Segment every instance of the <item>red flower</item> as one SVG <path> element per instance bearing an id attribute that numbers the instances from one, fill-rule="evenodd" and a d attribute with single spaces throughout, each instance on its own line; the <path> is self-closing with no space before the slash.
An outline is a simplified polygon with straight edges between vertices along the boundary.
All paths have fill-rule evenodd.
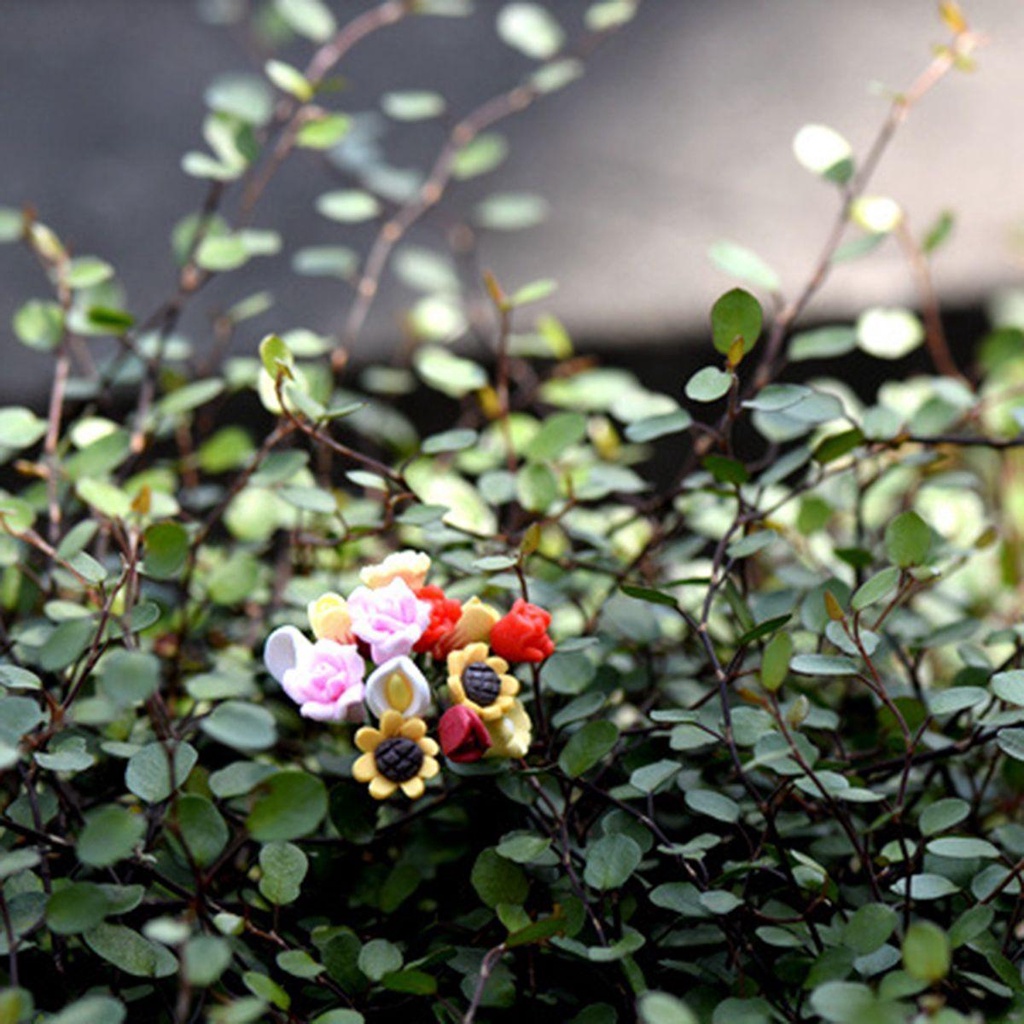
<path id="1" fill-rule="evenodd" d="M 435 585 L 427 585 L 414 592 L 417 599 L 431 603 L 431 613 L 429 625 L 412 649 L 418 653 L 431 653 L 434 658 L 443 659 L 447 652 L 437 647 L 454 628 L 460 619 L 462 607 L 459 601 L 447 598 L 441 588 Z"/>
<path id="2" fill-rule="evenodd" d="M 552 616 L 546 610 L 518 598 L 509 613 L 492 626 L 490 638 L 490 647 L 493 652 L 510 662 L 541 662 L 554 652 L 554 643 L 546 633 Z"/>
<path id="3" fill-rule="evenodd" d="M 457 763 L 470 763 L 480 760 L 492 744 L 492 739 L 483 721 L 474 711 L 464 705 L 453 705 L 444 712 L 438 723 L 438 734 L 441 748 L 447 758 Z"/>

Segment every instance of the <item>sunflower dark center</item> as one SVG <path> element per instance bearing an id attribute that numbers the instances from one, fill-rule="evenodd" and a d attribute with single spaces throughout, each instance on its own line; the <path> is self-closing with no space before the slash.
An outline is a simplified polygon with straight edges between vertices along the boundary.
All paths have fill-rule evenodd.
<path id="1" fill-rule="evenodd" d="M 496 671 L 484 662 L 472 662 L 464 669 L 461 679 L 466 697 L 482 708 L 495 702 L 501 691 L 501 681 Z"/>
<path id="2" fill-rule="evenodd" d="M 392 737 L 381 742 L 374 754 L 377 768 L 381 775 L 392 782 L 400 783 L 415 777 L 422 766 L 424 755 L 418 743 L 403 737 Z"/>

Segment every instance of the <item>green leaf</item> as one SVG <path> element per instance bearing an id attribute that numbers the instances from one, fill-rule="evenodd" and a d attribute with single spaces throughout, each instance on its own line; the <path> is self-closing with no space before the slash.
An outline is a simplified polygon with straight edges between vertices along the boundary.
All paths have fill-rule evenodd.
<path id="1" fill-rule="evenodd" d="M 332 149 L 348 135 L 352 127 L 352 119 L 344 114 L 329 114 L 304 121 L 296 134 L 296 144 L 301 147 L 318 150 Z"/>
<path id="2" fill-rule="evenodd" d="M 772 292 L 780 292 L 781 283 L 775 271 L 753 251 L 740 245 L 725 240 L 713 244 L 709 251 L 710 260 L 721 270 L 754 286 Z"/>
<path id="3" fill-rule="evenodd" d="M 237 235 L 212 236 L 208 235 L 201 240 L 195 255 L 195 260 L 200 267 L 212 272 L 227 272 L 243 266 L 249 260 L 249 255 L 242 239 Z"/>
<path id="4" fill-rule="evenodd" d="M 997 673 L 992 677 L 991 684 L 993 693 L 1000 699 L 1016 706 L 1024 706 L 1024 670 L 1013 670 Z"/>
<path id="5" fill-rule="evenodd" d="M 830 981 L 816 987 L 812 992 L 810 998 L 811 1009 L 830 1024 L 861 1024 L 875 1019 L 875 1000 L 870 988 L 864 984 L 841 981 Z"/>
<path id="6" fill-rule="evenodd" d="M 620 888 L 629 878 L 639 865 L 643 855 L 640 847 L 631 837 L 621 834 L 613 834 L 599 839 L 587 848 L 584 880 L 589 886 L 603 891 Z"/>
<path id="7" fill-rule="evenodd" d="M 674 596 L 652 588 L 627 584 L 623 584 L 620 589 L 625 595 L 634 599 L 660 605 L 674 609 L 678 609 L 678 601 Z"/>
<path id="8" fill-rule="evenodd" d="M 131 511 L 131 499 L 121 488 L 107 481 L 89 478 L 83 478 L 76 482 L 75 490 L 79 498 L 102 515 L 112 519 L 126 518 Z"/>
<path id="9" fill-rule="evenodd" d="M 30 410 L 22 406 L 0 408 L 0 445 L 5 448 L 22 449 L 32 446 L 45 436 L 47 429 L 46 421 L 38 417 Z"/>
<path id="10" fill-rule="evenodd" d="M 761 682 L 764 688 L 770 692 L 775 692 L 780 688 L 788 673 L 793 650 L 793 642 L 791 634 L 787 632 L 779 632 L 772 637 L 765 646 L 760 673 Z"/>
<path id="11" fill-rule="evenodd" d="M 535 60 L 549 60 L 557 54 L 565 43 L 565 33 L 551 13 L 539 3 L 519 2 L 505 4 L 497 16 L 496 26 L 500 38 L 508 45 Z"/>
<path id="12" fill-rule="evenodd" d="M 922 344 L 925 337 L 924 329 L 919 319 L 910 311 L 899 308 L 876 308 L 865 311 L 859 318 L 856 325 L 857 345 L 863 351 L 877 358 L 895 360 L 903 358 Z"/>
<path id="13" fill-rule="evenodd" d="M 855 663 L 848 658 L 836 655 L 803 654 L 792 658 L 790 669 L 798 674 L 814 676 L 839 676 L 856 674 L 858 669 Z"/>
<path id="14" fill-rule="evenodd" d="M 39 852 L 33 849 L 19 849 L 0 854 L 0 881 L 17 875 L 38 865 L 41 859 Z"/>
<path id="15" fill-rule="evenodd" d="M 150 524 L 143 533 L 143 544 L 144 556 L 142 571 L 151 578 L 162 580 L 173 579 L 181 572 L 187 561 L 190 544 L 188 532 L 181 524 L 169 521 Z"/>
<path id="16" fill-rule="evenodd" d="M 624 433 L 628 440 L 635 443 L 643 443 L 686 430 L 692 425 L 692 417 L 684 410 L 678 410 L 674 412 L 647 417 L 634 421 L 627 426 Z"/>
<path id="17" fill-rule="evenodd" d="M 599 720 L 586 724 L 570 738 L 559 757 L 558 763 L 562 771 L 571 778 L 579 777 L 595 765 L 614 748 L 619 736 L 619 731 L 613 723 L 605 720 Z"/>
<path id="18" fill-rule="evenodd" d="M 328 804 L 326 788 L 320 779 L 301 771 L 280 771 L 260 784 L 258 798 L 246 821 L 246 826 L 253 838 L 260 842 L 287 841 L 300 838 L 313 832 L 324 818 Z"/>
<path id="19" fill-rule="evenodd" d="M 379 982 L 386 975 L 397 971 L 401 968 L 403 961 L 402 953 L 396 945 L 384 939 L 373 939 L 365 944 L 359 953 L 358 962 L 359 969 L 373 982 Z"/>
<path id="20" fill-rule="evenodd" d="M 150 941 L 124 925 L 103 923 L 85 934 L 85 942 L 96 954 L 122 971 L 135 977 L 160 978 L 175 974 L 178 966 L 176 958 L 167 948 Z"/>
<path id="21" fill-rule="evenodd" d="M 821 124 L 810 124 L 802 127 L 794 138 L 793 145 L 794 153 L 799 163 L 808 170 L 817 175 L 840 184 L 847 182 L 852 176 L 854 168 L 852 158 L 852 150 L 848 142 L 835 130 Z"/>
<path id="22" fill-rule="evenodd" d="M 516 475 L 516 492 L 519 502 L 526 510 L 539 513 L 545 513 L 560 497 L 558 479 L 548 464 L 534 462 L 522 467 Z"/>
<path id="23" fill-rule="evenodd" d="M 649 991 L 641 997 L 638 1006 L 640 1024 L 697 1024 L 697 1019 L 684 1003 L 669 993 L 657 991 Z"/>
<path id="24" fill-rule="evenodd" d="M 68 286 L 73 289 L 85 289 L 95 287 L 114 276 L 114 270 L 111 265 L 103 260 L 93 256 L 85 256 L 75 258 L 69 261 L 65 279 Z"/>
<path id="25" fill-rule="evenodd" d="M 861 907 L 852 915 L 843 929 L 843 943 L 859 956 L 864 956 L 874 952 L 884 945 L 895 929 L 899 919 L 895 909 L 883 904 L 873 903 Z"/>
<path id="26" fill-rule="evenodd" d="M 177 800 L 173 814 L 176 820 L 182 842 L 186 845 L 192 860 L 200 867 L 206 867 L 214 863 L 227 845 L 230 835 L 227 823 L 212 802 L 202 795 L 189 793 L 182 796 Z"/>
<path id="27" fill-rule="evenodd" d="M 381 980 L 383 987 L 389 991 L 415 995 L 428 996 L 436 994 L 438 987 L 437 980 L 431 975 L 419 970 L 407 969 L 386 974 Z M 506 945 L 510 945 L 507 940 Z"/>
<path id="28" fill-rule="evenodd" d="M 85 739 L 79 736 L 74 736 L 58 742 L 47 753 L 37 752 L 34 756 L 35 761 L 43 768 L 51 771 L 71 773 L 84 770 L 95 764 L 96 758 L 87 751 Z"/>
<path id="29" fill-rule="evenodd" d="M 229 965 L 233 955 L 229 943 L 219 936 L 211 935 L 201 935 L 191 938 L 186 944 L 183 951 L 183 970 L 188 983 L 199 988 L 205 988 L 215 984 Z"/>
<path id="30" fill-rule="evenodd" d="M 522 905 L 528 896 L 528 884 L 527 877 L 519 867 L 503 857 L 494 849 L 485 849 L 477 857 L 472 870 L 470 881 L 480 900 L 489 907 L 496 907 L 500 904 Z"/>
<path id="31" fill-rule="evenodd" d="M 317 200 L 316 207 L 320 214 L 330 219 L 343 223 L 358 223 L 373 219 L 381 213 L 380 202 L 367 191 L 350 189 L 334 191 L 322 194 Z"/>
<path id="32" fill-rule="evenodd" d="M 160 680 L 160 661 L 153 655 L 139 651 L 113 650 L 101 662 L 97 691 L 118 707 L 131 707 L 145 702 L 157 691 Z"/>
<path id="33" fill-rule="evenodd" d="M 299 250 L 293 255 L 292 266 L 295 273 L 308 276 L 327 276 L 347 280 L 352 279 L 358 270 L 359 258 L 354 250 L 338 246 L 314 246 Z"/>
<path id="34" fill-rule="evenodd" d="M 549 207 L 547 202 L 537 195 L 526 193 L 495 193 L 482 201 L 475 207 L 475 219 L 481 227 L 493 230 L 512 231 L 532 227 L 544 221 L 548 214 Z"/>
<path id="35" fill-rule="evenodd" d="M 712 308 L 711 319 L 714 346 L 720 352 L 727 355 L 737 340 L 742 340 L 744 353 L 749 352 L 756 343 L 760 335 L 763 323 L 763 314 L 760 304 L 754 296 L 742 289 L 737 288 L 726 293 L 717 300 Z"/>
<path id="36" fill-rule="evenodd" d="M 380 99 L 380 107 L 391 119 L 399 121 L 417 121 L 437 117 L 444 113 L 446 106 L 444 98 L 436 92 L 412 90 L 408 91 L 392 91 L 384 93 Z"/>
<path id="37" fill-rule="evenodd" d="M 318 43 L 324 43 L 333 35 L 337 28 L 335 18 L 328 6 L 321 0 L 274 0 L 274 8 L 284 21 L 298 34 Z"/>
<path id="38" fill-rule="evenodd" d="M 922 812 L 919 819 L 919 827 L 922 835 L 928 836 L 936 835 L 953 827 L 967 818 L 970 812 L 970 805 L 964 800 L 957 798 L 944 798 L 936 801 L 925 808 Z"/>
<path id="39" fill-rule="evenodd" d="M 451 170 L 452 176 L 458 180 L 467 180 L 488 173 L 496 168 L 505 160 L 509 148 L 506 139 L 498 133 L 488 132 L 480 135 L 457 151 L 452 161 Z"/>
<path id="40" fill-rule="evenodd" d="M 630 785 L 644 793 L 653 793 L 661 786 L 673 779 L 679 772 L 682 766 L 678 761 L 663 759 L 643 766 L 633 771 L 630 777 Z"/>
<path id="41" fill-rule="evenodd" d="M 172 753 L 163 743 L 152 743 L 143 747 L 129 759 L 125 774 L 125 783 L 130 791 L 148 803 L 158 803 L 168 798 L 174 790 L 183 784 L 198 760 L 198 756 L 194 748 L 187 743 L 180 743 L 173 749 L 173 778 L 171 772 Z"/>
<path id="42" fill-rule="evenodd" d="M 729 824 L 734 824 L 739 820 L 741 811 L 739 805 L 729 797 L 722 793 L 705 789 L 687 789 L 685 799 L 686 805 L 694 812 L 711 817 Z"/>
<path id="43" fill-rule="evenodd" d="M 949 938 L 941 928 L 929 921 L 917 921 L 908 928 L 903 942 L 902 951 L 904 968 L 911 977 L 934 984 L 945 978 L 949 971 L 951 963 L 951 954 Z"/>
<path id="44" fill-rule="evenodd" d="M 64 314 L 60 306 L 55 303 L 41 300 L 30 300 L 18 309 L 14 316 L 12 326 L 16 335 L 23 344 L 32 349 L 40 351 L 51 351 L 59 345 L 64 333 Z"/>
<path id="45" fill-rule="evenodd" d="M 70 1004 L 58 1013 L 47 1020 L 47 1024 L 122 1024 L 126 1018 L 126 1009 L 121 1001 L 107 995 L 89 995 Z"/>
<path id="46" fill-rule="evenodd" d="M 555 460 L 563 454 L 566 450 L 580 441 L 586 436 L 587 420 L 584 415 L 574 412 L 559 412 L 548 417 L 526 447 L 523 454 L 534 462 L 546 462 Z"/>
<path id="47" fill-rule="evenodd" d="M 858 588 L 851 598 L 851 606 L 855 611 L 859 611 L 877 602 L 887 598 L 897 590 L 901 576 L 901 571 L 898 567 L 892 566 L 881 571 L 870 578 Z"/>
<path id="48" fill-rule="evenodd" d="M 852 328 L 844 326 L 829 326 L 798 333 L 793 336 L 789 344 L 788 358 L 792 362 L 796 362 L 817 359 L 831 359 L 852 352 L 856 347 L 856 333 Z"/>
<path id="49" fill-rule="evenodd" d="M 414 365 L 417 373 L 427 385 L 454 398 L 460 398 L 472 391 L 478 390 L 487 384 L 487 374 L 480 365 L 468 359 L 456 355 L 441 347 L 428 345 L 418 349 L 414 357 Z"/>
<path id="50" fill-rule="evenodd" d="M 88 882 L 73 882 L 54 892 L 47 901 L 46 912 L 46 922 L 51 931 L 58 934 L 75 934 L 89 930 L 99 924 L 111 909 L 111 903 L 105 891 L 98 885 Z"/>
<path id="51" fill-rule="evenodd" d="M 947 239 L 951 233 L 954 226 L 955 220 L 953 213 L 948 210 L 942 210 L 935 222 L 929 229 L 921 243 L 922 253 L 929 255 L 938 249 Z"/>
<path id="52" fill-rule="evenodd" d="M 824 465 L 833 462 L 855 450 L 864 442 L 864 434 L 858 427 L 828 436 L 817 445 L 814 451 L 813 456 L 816 461 Z"/>
<path id="53" fill-rule="evenodd" d="M 294 902 L 300 895 L 302 882 L 308 870 L 308 859 L 300 848 L 289 842 L 270 842 L 260 849 L 259 860 L 262 873 L 259 883 L 260 892 L 268 901 L 276 905 L 283 905 Z"/>
<path id="54" fill-rule="evenodd" d="M 433 455 L 448 452 L 461 451 L 476 445 L 479 439 L 478 433 L 471 429 L 461 428 L 443 432 L 424 439 L 421 446 L 421 450 L 424 454 Z"/>
<path id="55" fill-rule="evenodd" d="M 719 455 L 708 455 L 702 461 L 703 467 L 708 470 L 719 483 L 739 486 L 749 481 L 749 475 L 743 463 L 738 460 Z"/>
<path id="56" fill-rule="evenodd" d="M 308 102 L 314 95 L 313 87 L 299 70 L 283 61 L 271 59 L 264 66 L 264 71 L 271 82 L 281 91 L 289 94 L 302 103 Z"/>
<path id="57" fill-rule="evenodd" d="M 527 832 L 519 832 L 505 835 L 496 848 L 499 856 L 517 863 L 528 863 L 538 860 L 550 849 L 551 839 Z"/>
<path id="58" fill-rule="evenodd" d="M 349 1009 L 335 1009 L 319 1015 L 312 1020 L 311 1024 L 365 1024 L 365 1019 L 363 1015 L 357 1011 Z"/>
<path id="59" fill-rule="evenodd" d="M 275 961 L 279 968 L 294 977 L 305 979 L 314 978 L 325 971 L 324 966 L 316 961 L 304 950 L 285 950 L 277 954 Z"/>
<path id="60" fill-rule="evenodd" d="M 887 555 L 894 564 L 902 568 L 908 568 L 922 564 L 927 558 L 931 547 L 932 537 L 930 528 L 918 514 L 911 510 L 900 514 L 887 525 L 885 532 L 885 543 Z"/>
<path id="61" fill-rule="evenodd" d="M 966 859 L 976 858 L 991 859 L 999 859 L 1001 855 L 999 849 L 992 843 L 983 839 L 971 837 L 944 837 L 931 840 L 927 845 L 928 852 L 943 857 Z"/>
<path id="62" fill-rule="evenodd" d="M 707 366 L 697 371 L 687 382 L 685 389 L 685 395 L 693 401 L 707 403 L 717 401 L 727 394 L 732 384 L 733 375 L 714 366 Z"/>
<path id="63" fill-rule="evenodd" d="M 237 700 L 228 700 L 216 707 L 211 714 L 200 720 L 200 727 L 206 735 L 225 745 L 244 752 L 269 749 L 277 740 L 276 725 L 273 716 L 265 707 Z"/>
<path id="64" fill-rule="evenodd" d="M 0 244 L 6 244 L 17 241 L 23 236 L 25 227 L 25 218 L 21 211 L 10 207 L 0 207 Z"/>

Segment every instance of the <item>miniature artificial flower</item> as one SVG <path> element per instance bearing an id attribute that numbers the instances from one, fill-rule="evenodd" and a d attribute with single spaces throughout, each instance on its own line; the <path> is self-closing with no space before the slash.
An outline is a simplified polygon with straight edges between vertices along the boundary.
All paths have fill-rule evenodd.
<path id="1" fill-rule="evenodd" d="M 479 715 L 465 704 L 456 704 L 445 710 L 438 723 L 438 734 L 442 751 L 449 760 L 460 763 L 471 763 L 477 761 L 486 754 L 493 742 L 487 727 Z"/>
<path id="2" fill-rule="evenodd" d="M 396 578 L 401 578 L 414 591 L 423 586 L 431 565 L 431 560 L 426 553 L 410 550 L 404 550 L 388 555 L 381 563 L 364 567 L 360 572 L 360 579 L 368 588 L 375 589 L 383 587 Z"/>
<path id="3" fill-rule="evenodd" d="M 441 588 L 435 585 L 421 587 L 415 592 L 418 599 L 429 602 L 431 609 L 430 621 L 425 631 L 412 649 L 418 653 L 431 653 L 435 658 L 442 659 L 448 654 L 445 648 L 448 638 L 458 624 L 462 614 L 462 606 L 459 601 L 446 597 Z"/>
<path id="4" fill-rule="evenodd" d="M 448 655 L 448 686 L 453 703 L 466 706 L 477 713 L 486 723 L 499 719 L 509 711 L 519 690 L 519 680 L 507 673 L 508 663 L 502 658 L 490 655 L 488 646 L 484 643 L 475 643 Z"/>
<path id="5" fill-rule="evenodd" d="M 382 717 L 379 729 L 364 726 L 356 733 L 355 744 L 363 753 L 353 765 L 353 776 L 358 782 L 368 783 L 370 795 L 379 800 L 386 799 L 400 788 L 407 797 L 414 800 L 423 795 L 425 788 L 424 783 L 439 772 L 439 762 L 435 759 L 439 749 L 437 743 L 426 735 L 426 723 L 419 717 L 404 718 L 397 710 L 387 710 Z"/>
<path id="6" fill-rule="evenodd" d="M 343 645 L 324 638 L 313 644 L 294 627 L 286 626 L 274 631 L 265 644 L 264 659 L 268 669 L 290 698 L 300 705 L 300 715 L 322 721 L 359 720 L 363 718 L 364 663 L 354 645 Z"/>
<path id="7" fill-rule="evenodd" d="M 431 692 L 428 682 L 409 657 L 399 656 L 384 663 L 371 674 L 365 683 L 365 703 L 379 719 L 389 710 L 397 711 L 404 717 L 416 717 L 427 711 L 431 703 Z"/>
<path id="8" fill-rule="evenodd" d="M 497 720 L 485 722 L 492 744 L 484 756 L 491 757 L 520 758 L 525 757 L 529 749 L 532 737 L 532 723 L 522 703 L 514 699 L 507 713 Z"/>
<path id="9" fill-rule="evenodd" d="M 398 656 L 408 655 L 430 622 L 430 603 L 418 600 L 404 579 L 396 577 L 383 587 L 372 589 L 365 587 L 358 587 L 348 599 L 347 606 L 352 619 L 352 632 L 369 645 L 372 659 L 378 665 Z"/>
<path id="10" fill-rule="evenodd" d="M 307 610 L 312 630 L 317 639 L 328 639 L 343 644 L 353 644 L 354 640 L 351 627 L 351 617 L 345 599 L 336 593 L 328 592 L 309 604 Z"/>
<path id="11" fill-rule="evenodd" d="M 492 649 L 502 657 L 511 662 L 526 662 L 537 663 L 543 661 L 554 652 L 554 643 L 546 633 L 552 617 L 549 612 L 522 599 L 517 599 L 509 612 L 492 627 L 489 641 Z"/>
<path id="12" fill-rule="evenodd" d="M 453 630 L 446 636 L 442 637 L 436 646 L 441 656 L 446 656 L 451 652 L 475 643 L 488 641 L 492 627 L 500 618 L 500 613 L 474 596 L 462 606 L 461 615 Z"/>

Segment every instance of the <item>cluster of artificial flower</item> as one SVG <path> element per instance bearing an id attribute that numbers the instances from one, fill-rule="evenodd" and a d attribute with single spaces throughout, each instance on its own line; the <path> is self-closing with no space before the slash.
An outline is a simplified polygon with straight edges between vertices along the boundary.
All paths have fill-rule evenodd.
<path id="1" fill-rule="evenodd" d="M 431 561 L 425 553 L 404 550 L 360 571 L 361 585 L 346 598 L 326 592 L 307 607 L 315 643 L 293 626 L 280 627 L 269 636 L 264 651 L 265 666 L 306 717 L 323 721 L 364 721 L 368 712 L 378 720 L 378 727 L 365 726 L 357 731 L 354 742 L 362 753 L 353 766 L 354 778 L 369 785 L 371 796 L 383 800 L 400 789 L 410 800 L 422 796 L 426 781 L 439 772 L 438 749 L 451 761 L 466 763 L 489 757 L 524 757 L 531 741 L 531 720 L 517 696 L 520 683 L 509 671 L 509 663 L 540 663 L 555 650 L 547 631 L 550 613 L 519 598 L 505 616 L 475 596 L 463 604 L 446 596 L 440 587 L 425 584 Z M 447 706 L 436 723 L 439 743 L 429 736 L 426 718 L 433 708 L 433 691 L 413 656 L 446 666 Z M 367 675 L 367 658 L 373 666 Z"/>

